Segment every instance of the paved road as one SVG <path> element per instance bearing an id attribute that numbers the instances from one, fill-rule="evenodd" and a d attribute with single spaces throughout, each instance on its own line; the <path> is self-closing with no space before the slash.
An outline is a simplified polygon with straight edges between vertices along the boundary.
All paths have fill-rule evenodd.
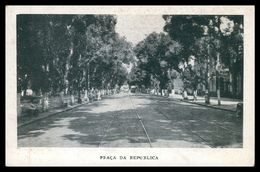
<path id="1" fill-rule="evenodd" d="M 18 128 L 18 146 L 23 147 L 164 147 L 181 148 L 226 147 L 242 147 L 242 122 L 233 117 L 235 115 L 230 112 L 187 103 L 150 95 L 120 93 L 120 94 L 95 103 L 82 106 L 69 111 L 52 116 Z"/>

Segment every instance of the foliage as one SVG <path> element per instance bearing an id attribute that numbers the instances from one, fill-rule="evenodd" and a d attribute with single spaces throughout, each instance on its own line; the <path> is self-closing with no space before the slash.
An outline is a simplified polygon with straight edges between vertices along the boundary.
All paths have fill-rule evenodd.
<path id="1" fill-rule="evenodd" d="M 158 89 L 166 89 L 169 82 L 175 78 L 173 73 L 170 69 L 177 68 L 179 59 L 178 60 L 178 56 L 182 50 L 182 45 L 177 42 L 172 40 L 169 36 L 163 33 L 157 34 L 159 33 L 152 33 L 147 36 L 144 40 L 140 42 L 135 46 L 134 51 L 136 55 L 138 61 L 132 73 L 131 83 L 139 83 L 136 85 L 143 85 L 146 87 L 155 87 Z"/>
<path id="2" fill-rule="evenodd" d="M 211 77 L 224 68 L 227 68 L 234 72 L 234 68 L 238 71 L 243 71 L 242 67 L 243 55 L 243 20 L 242 16 L 217 16 L 213 15 L 201 16 L 198 15 L 194 16 L 184 16 L 178 15 L 174 16 L 170 15 L 163 16 L 166 22 L 164 29 L 170 36 L 171 38 L 180 42 L 183 46 L 184 51 L 180 53 L 182 58 L 181 62 L 182 66 L 182 77 L 186 87 L 191 87 L 195 89 L 200 82 L 207 87 L 208 85 L 208 81 Z M 189 66 L 190 56 L 195 56 L 195 66 Z"/>
<path id="3" fill-rule="evenodd" d="M 127 74 L 122 64 L 131 62 L 133 57 L 132 45 L 118 35 L 115 31 L 116 17 L 111 15 L 18 15 L 17 20 L 17 62 L 18 84 L 18 92 L 29 88 L 33 89 L 36 93 L 40 91 L 44 93 L 50 92 L 54 93 L 68 89 L 72 93 L 75 91 L 80 92 L 81 90 L 95 88 L 105 88 L 109 85 L 110 86 L 120 85 L 126 80 Z"/>

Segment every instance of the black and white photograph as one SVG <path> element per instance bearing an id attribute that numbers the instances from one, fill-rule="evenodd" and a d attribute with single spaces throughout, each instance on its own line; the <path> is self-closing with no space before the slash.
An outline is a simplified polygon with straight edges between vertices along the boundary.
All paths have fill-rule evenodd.
<path id="1" fill-rule="evenodd" d="M 131 156 L 108 154 L 98 154 L 98 160 L 128 160 L 155 161 L 161 158 L 159 154 L 140 156 L 131 148 L 141 148 L 145 150 L 152 148 L 159 148 L 203 150 L 239 150 L 245 148 L 245 118 L 255 116 L 245 111 L 246 106 L 245 91 L 245 63 L 249 55 L 245 54 L 246 30 L 245 14 L 227 14 L 227 12 L 211 14 L 176 13 L 172 11 L 165 13 L 100 13 L 78 12 L 75 9 L 74 13 L 19 13 L 15 14 L 15 50 L 15 58 L 15 68 L 8 68 L 15 73 L 15 82 L 12 88 L 16 98 L 13 105 L 13 111 L 16 111 L 15 120 L 16 149 L 42 148 L 49 149 L 62 148 L 90 148 L 97 152 L 101 149 L 125 148 L 136 153 Z"/>

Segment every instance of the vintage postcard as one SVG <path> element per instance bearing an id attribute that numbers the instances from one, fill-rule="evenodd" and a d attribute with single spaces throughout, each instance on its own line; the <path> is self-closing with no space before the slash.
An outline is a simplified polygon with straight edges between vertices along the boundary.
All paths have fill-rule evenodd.
<path id="1" fill-rule="evenodd" d="M 255 128 L 254 95 L 255 13 L 255 6 L 6 6 L 6 154 L 6 166 L 13 166 L 255 166 Z"/>

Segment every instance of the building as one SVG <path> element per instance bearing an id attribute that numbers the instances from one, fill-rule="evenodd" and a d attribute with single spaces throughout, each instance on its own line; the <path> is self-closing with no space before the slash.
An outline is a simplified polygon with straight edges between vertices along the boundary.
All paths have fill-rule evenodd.
<path id="1" fill-rule="evenodd" d="M 243 97 L 243 71 L 230 71 L 229 68 L 222 68 L 219 74 L 219 81 L 217 78 L 216 73 L 214 69 L 209 69 L 209 73 L 211 74 L 209 78 L 209 87 L 210 95 L 213 96 L 217 96 L 217 92 L 218 84 L 220 87 L 220 93 L 221 97 L 235 98 L 242 99 Z M 200 84 L 198 86 L 198 94 L 203 95 L 204 95 L 206 89 L 205 86 L 206 85 Z M 192 64 L 193 67 L 196 68 L 196 59 L 194 63 L 194 57 L 190 59 L 192 62 L 188 64 Z"/>

